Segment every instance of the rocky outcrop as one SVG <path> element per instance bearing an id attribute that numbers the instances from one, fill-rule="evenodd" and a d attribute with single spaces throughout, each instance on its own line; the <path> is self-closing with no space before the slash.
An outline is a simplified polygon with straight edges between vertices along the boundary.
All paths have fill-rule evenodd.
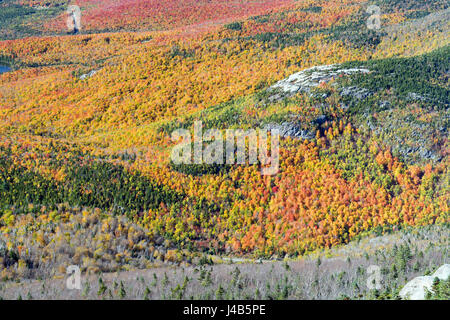
<path id="1" fill-rule="evenodd" d="M 93 70 L 89 72 L 89 73 L 81 75 L 80 78 L 80 80 L 84 80 L 89 78 L 95 75 L 99 70 Z"/>
<path id="2" fill-rule="evenodd" d="M 426 290 L 431 291 L 435 277 L 441 280 L 447 280 L 450 275 L 450 264 L 445 264 L 438 269 L 433 275 L 429 276 L 425 276 L 417 277 L 412 280 L 405 285 L 399 294 L 402 299 L 419 300 L 424 300 L 426 296 Z"/>
<path id="3" fill-rule="evenodd" d="M 317 87 L 324 82 L 328 82 L 342 75 L 350 75 L 360 73 L 369 73 L 369 69 L 359 68 L 340 68 L 340 65 L 324 65 L 310 68 L 294 74 L 287 78 L 278 82 L 268 89 L 274 93 L 270 98 L 272 100 L 277 100 L 294 95 L 299 92 L 310 92 L 312 88 Z"/>
<path id="4" fill-rule="evenodd" d="M 361 100 L 365 99 L 374 93 L 372 93 L 372 92 L 367 89 L 363 88 L 355 87 L 357 86 L 351 86 L 353 87 L 348 87 L 342 88 L 341 92 L 340 93 L 341 96 L 350 96 L 356 99 Z"/>
<path id="5" fill-rule="evenodd" d="M 299 126 L 293 123 L 289 122 L 285 122 L 280 124 L 276 123 L 272 123 L 266 124 L 263 129 L 269 131 L 273 130 L 277 130 L 280 132 L 280 136 L 283 137 L 288 137 L 300 139 L 308 139 L 310 140 L 314 138 L 314 134 L 306 130 L 302 130 Z"/>

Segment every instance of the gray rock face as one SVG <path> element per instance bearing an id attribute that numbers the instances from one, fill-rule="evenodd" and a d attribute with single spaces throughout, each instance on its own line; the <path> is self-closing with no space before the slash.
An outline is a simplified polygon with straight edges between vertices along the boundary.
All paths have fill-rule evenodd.
<path id="1" fill-rule="evenodd" d="M 419 94 L 413 92 L 409 92 L 407 96 L 407 99 L 410 100 L 415 101 L 413 100 L 418 100 L 425 101 L 429 100 L 429 99 Z"/>
<path id="2" fill-rule="evenodd" d="M 340 65 L 324 65 L 310 68 L 294 74 L 287 78 L 278 82 L 268 89 L 276 92 L 270 99 L 275 100 L 294 95 L 299 92 L 310 92 L 312 88 L 317 87 L 322 83 L 330 81 L 341 75 L 350 75 L 358 73 L 369 73 L 369 69 L 359 68 L 340 69 Z"/>
<path id="3" fill-rule="evenodd" d="M 368 89 L 356 87 L 357 86 L 353 86 L 351 87 L 347 87 L 342 89 L 340 94 L 343 96 L 351 96 L 356 99 L 360 100 L 365 99 L 371 95 L 372 95 L 372 91 L 371 93 Z"/>
<path id="4" fill-rule="evenodd" d="M 89 73 L 81 75 L 80 78 L 82 80 L 84 80 L 91 77 L 95 75 L 99 70 L 93 70 L 89 72 Z"/>
<path id="5" fill-rule="evenodd" d="M 267 124 L 264 126 L 264 130 L 270 131 L 271 130 L 279 130 L 281 138 L 282 137 L 288 137 L 302 139 L 312 139 L 314 138 L 314 134 L 306 130 L 302 130 L 300 127 L 293 123 L 287 122 L 281 123 L 283 124 L 271 123 Z"/>
<path id="6" fill-rule="evenodd" d="M 420 276 L 422 277 L 417 277 L 412 280 L 405 285 L 405 287 L 401 290 L 400 295 L 402 299 L 417 300 L 425 300 L 425 289 L 430 291 L 432 287 L 434 278 L 430 276 Z"/>
<path id="7" fill-rule="evenodd" d="M 412 280 L 406 284 L 400 292 L 400 296 L 404 299 L 417 300 L 424 300 L 426 293 L 425 289 L 431 291 L 433 283 L 435 278 L 442 280 L 447 280 L 450 275 L 450 264 L 445 264 L 438 269 L 433 275 L 429 276 L 425 276 L 417 277 Z"/>
<path id="8" fill-rule="evenodd" d="M 433 274 L 433 277 L 436 277 L 440 279 L 441 280 L 447 280 L 450 275 L 450 264 L 446 264 L 442 266 Z"/>

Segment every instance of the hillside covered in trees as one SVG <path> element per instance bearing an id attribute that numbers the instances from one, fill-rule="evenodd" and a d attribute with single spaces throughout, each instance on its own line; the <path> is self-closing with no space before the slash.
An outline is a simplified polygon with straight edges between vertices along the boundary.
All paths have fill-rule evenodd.
<path id="1" fill-rule="evenodd" d="M 449 10 L 447 1 L 377 0 L 369 3 L 364 0 L 164 1 L 76 1 L 82 11 L 82 29 L 76 34 L 67 33 L 66 10 L 71 1 L 7 0 L 0 2 L 0 65 L 11 68 L 0 75 L 0 280 L 49 278 L 64 274 L 68 265 L 80 265 L 83 272 L 93 273 L 145 269 L 156 266 L 205 264 L 208 256 L 247 259 L 295 259 L 348 244 L 374 233 L 380 236 L 399 230 L 420 230 L 434 224 L 448 241 L 450 187 L 449 164 Z M 271 177 L 260 174 L 262 164 L 179 165 L 171 161 L 172 132 L 181 128 L 193 131 L 195 121 L 202 121 L 203 129 L 281 129 L 279 172 Z M 319 72 L 320 80 L 287 93 L 277 84 L 296 73 L 309 80 Z M 368 5 L 379 5 L 381 29 L 367 29 Z M 267 289 L 264 298 L 274 294 L 272 289 Z M 446 252 L 439 262 L 449 262 Z M 344 70 L 365 70 L 351 73 Z"/>

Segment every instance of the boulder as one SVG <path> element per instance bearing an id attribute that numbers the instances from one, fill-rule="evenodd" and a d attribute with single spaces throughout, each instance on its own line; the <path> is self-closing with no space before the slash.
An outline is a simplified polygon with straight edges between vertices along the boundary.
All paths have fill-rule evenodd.
<path id="1" fill-rule="evenodd" d="M 450 264 L 446 264 L 442 266 L 433 274 L 433 277 L 436 277 L 440 279 L 441 280 L 447 280 L 450 275 Z"/>
<path id="2" fill-rule="evenodd" d="M 442 280 L 447 280 L 450 275 L 450 264 L 445 264 L 438 269 L 433 275 L 429 276 L 425 276 L 417 277 L 412 280 L 406 284 L 400 292 L 400 296 L 402 299 L 419 300 L 425 300 L 426 294 L 426 290 L 431 291 L 433 283 L 435 278 Z"/>

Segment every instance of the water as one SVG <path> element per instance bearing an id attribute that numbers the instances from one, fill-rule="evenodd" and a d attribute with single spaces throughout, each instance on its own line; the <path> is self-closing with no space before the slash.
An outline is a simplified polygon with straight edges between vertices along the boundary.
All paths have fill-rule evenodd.
<path id="1" fill-rule="evenodd" d="M 0 66 L 0 74 L 11 71 L 11 68 L 7 66 L 1 65 Z"/>

